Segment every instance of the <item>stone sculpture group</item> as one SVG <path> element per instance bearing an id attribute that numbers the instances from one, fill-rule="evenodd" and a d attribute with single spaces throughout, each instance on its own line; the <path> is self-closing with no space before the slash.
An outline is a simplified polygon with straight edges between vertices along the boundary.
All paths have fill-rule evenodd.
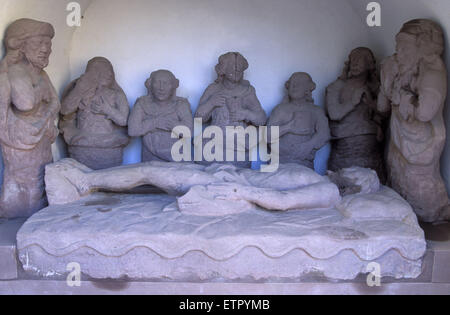
<path id="1" fill-rule="evenodd" d="M 59 130 L 67 144 L 71 160 L 59 168 L 70 188 L 52 186 L 50 178 L 46 188 L 49 200 L 74 200 L 92 190 L 123 191 L 141 185 L 153 185 L 178 196 L 179 208 L 207 215 L 206 207 L 213 207 L 212 213 L 239 211 L 255 206 L 271 210 L 310 209 L 335 207 L 343 196 L 361 192 L 363 179 L 344 176 L 346 169 L 358 168 L 375 170 L 382 184 L 387 183 L 412 205 L 420 219 L 427 221 L 447 219 L 450 211 L 448 196 L 440 173 L 439 162 L 445 143 L 445 129 L 443 109 L 447 93 L 447 73 L 442 57 L 444 46 L 443 31 L 437 23 L 427 20 L 414 20 L 405 24 L 397 36 L 397 53 L 383 62 L 380 77 L 374 55 L 368 48 L 361 47 L 351 51 L 341 76 L 327 88 L 325 110 L 314 104 L 312 93 L 317 87 L 309 73 L 295 72 L 286 84 L 286 97 L 268 119 L 252 85 L 244 79 L 244 72 L 250 67 L 247 59 L 238 52 L 230 52 L 221 56 L 215 70 L 219 78 L 205 90 L 194 116 L 188 100 L 175 94 L 181 82 L 168 70 L 154 71 L 145 83 L 149 94 L 139 98 L 131 111 L 126 95 L 116 81 L 113 66 L 107 58 L 97 57 L 88 62 L 85 73 L 66 87 L 61 103 L 44 69 L 48 65 L 54 29 L 50 24 L 29 19 L 21 19 L 8 26 L 5 37 L 6 55 L 0 66 L 0 139 L 5 167 L 0 204 L 0 216 L 9 218 L 30 216 L 47 205 L 43 169 L 52 162 L 51 146 L 58 134 L 56 120 L 60 114 Z M 258 141 L 279 142 L 280 170 L 271 175 L 265 175 L 249 170 L 251 149 L 246 141 L 236 147 L 235 156 L 245 152 L 245 162 L 235 159 L 234 166 L 209 162 L 173 164 L 172 147 L 181 136 L 173 132 L 175 127 L 184 126 L 193 131 L 194 117 L 218 127 L 279 126 L 279 137 L 271 134 Z M 123 151 L 133 137 L 143 137 L 142 161 L 146 164 L 114 169 L 122 164 Z M 316 152 L 330 141 L 332 146 L 328 177 L 312 176 Z M 64 191 L 65 196 L 58 196 L 56 191 Z M 386 165 L 384 156 L 388 142 Z"/>

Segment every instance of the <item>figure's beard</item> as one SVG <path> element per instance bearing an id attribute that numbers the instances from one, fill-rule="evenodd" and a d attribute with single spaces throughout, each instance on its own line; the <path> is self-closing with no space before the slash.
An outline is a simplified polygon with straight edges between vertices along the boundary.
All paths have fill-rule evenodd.
<path id="1" fill-rule="evenodd" d="M 49 64 L 49 56 L 42 56 L 44 57 L 28 58 L 27 57 L 28 62 L 34 66 L 35 67 L 42 70 L 48 66 Z"/>

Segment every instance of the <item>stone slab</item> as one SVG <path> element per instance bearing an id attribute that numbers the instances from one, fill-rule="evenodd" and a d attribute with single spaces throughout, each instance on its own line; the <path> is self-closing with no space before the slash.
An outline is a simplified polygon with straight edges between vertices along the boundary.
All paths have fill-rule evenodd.
<path id="1" fill-rule="evenodd" d="M 15 219 L 13 220 L 0 220 L 0 280 L 7 280 L 16 279 L 18 276 L 18 265 L 16 247 L 16 236 L 17 232 L 26 220 L 22 219 Z"/>
<path id="2" fill-rule="evenodd" d="M 95 279 L 124 279 L 166 281 L 241 281 L 254 282 L 299 281 L 312 273 L 339 280 L 350 280 L 367 271 L 367 267 L 370 262 L 380 263 L 382 276 L 407 279 L 418 277 L 422 272 L 422 260 L 426 250 L 424 235 L 409 205 L 397 210 L 405 214 L 400 216 L 393 213 L 387 218 L 370 216 L 371 207 L 379 206 L 374 198 L 361 211 L 360 215 L 346 216 L 342 213 L 355 213 L 362 200 L 346 200 L 346 212 L 335 209 L 279 212 L 251 210 L 237 214 L 217 217 L 184 214 L 178 211 L 175 198 L 165 195 L 137 195 L 96 193 L 79 201 L 61 206 L 50 206 L 29 219 L 19 232 L 17 237 L 20 260 L 26 272 L 47 278 L 63 276 L 69 263 L 74 262 L 80 263 L 82 274 Z M 384 195 L 383 202 L 396 198 L 387 187 L 376 195 Z"/>
<path id="3" fill-rule="evenodd" d="M 450 252 L 438 251 L 436 252 L 435 253 L 434 261 L 433 278 L 433 282 L 436 283 L 450 283 Z"/>

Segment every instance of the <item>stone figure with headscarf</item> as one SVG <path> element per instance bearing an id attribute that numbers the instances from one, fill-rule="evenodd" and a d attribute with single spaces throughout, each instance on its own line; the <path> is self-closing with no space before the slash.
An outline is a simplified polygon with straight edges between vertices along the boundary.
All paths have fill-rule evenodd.
<path id="1" fill-rule="evenodd" d="M 53 161 L 51 145 L 57 139 L 58 131 L 55 124 L 60 108 L 60 104 L 57 93 L 44 69 L 48 66 L 51 52 L 52 40 L 55 34 L 54 29 L 51 24 L 28 19 L 21 19 L 14 22 L 7 28 L 5 36 L 6 55 L 0 66 L 0 136 L 4 165 L 4 174 L 2 190 L 0 198 L 0 217 L 12 218 L 17 217 L 27 217 L 46 206 L 46 201 L 44 185 L 44 167 Z"/>
<path id="2" fill-rule="evenodd" d="M 61 112 L 62 116 L 59 127 L 68 146 L 70 157 L 75 159 L 93 169 L 103 169 L 121 165 L 123 160 L 123 150 L 129 143 L 128 133 L 126 128 L 130 109 L 125 93 L 115 80 L 115 74 L 111 62 L 104 57 L 96 57 L 89 61 L 85 73 L 78 79 L 72 82 L 67 88 L 63 95 Z"/>
<path id="3" fill-rule="evenodd" d="M 422 221 L 435 221 L 441 219 L 450 219 L 450 207 L 447 192 L 440 171 L 440 159 L 445 145 L 446 133 L 443 115 L 443 110 L 447 92 L 447 71 L 442 56 L 444 49 L 444 40 L 442 28 L 435 22 L 423 19 L 406 22 L 396 38 L 397 46 L 396 53 L 384 61 L 381 74 L 381 89 L 378 100 L 378 109 L 385 112 L 391 112 L 390 133 L 390 140 L 387 159 L 388 179 L 390 185 L 410 203 Z"/>

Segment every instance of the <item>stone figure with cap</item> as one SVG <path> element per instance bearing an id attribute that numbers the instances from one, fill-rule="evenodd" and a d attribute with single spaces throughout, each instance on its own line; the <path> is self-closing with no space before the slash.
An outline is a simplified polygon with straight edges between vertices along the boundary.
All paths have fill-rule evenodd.
<path id="1" fill-rule="evenodd" d="M 222 128 L 225 136 L 226 127 L 241 127 L 246 128 L 251 125 L 256 126 L 262 126 L 266 124 L 267 117 L 257 97 L 255 88 L 251 85 L 249 81 L 244 80 L 244 72 L 248 69 L 249 65 L 245 57 L 237 52 L 230 52 L 220 56 L 218 65 L 216 67 L 218 78 L 215 82 L 208 87 L 201 98 L 198 108 L 195 114 L 195 118 L 202 118 L 203 122 L 210 122 L 210 126 L 216 126 Z M 234 160 L 233 164 L 242 167 L 251 167 L 251 162 L 249 156 L 249 145 L 239 143 L 236 147 Z M 237 150 L 245 151 L 246 158 L 245 161 L 238 161 L 237 155 Z M 223 144 L 228 143 L 224 138 Z M 224 160 L 227 155 L 224 151 Z"/>
<path id="2" fill-rule="evenodd" d="M 177 96 L 176 91 L 179 86 L 179 81 L 172 72 L 165 70 L 159 70 L 152 73 L 150 77 L 145 83 L 149 94 L 138 99 L 130 114 L 128 131 L 130 136 L 135 137 L 143 137 L 143 145 L 142 162 L 155 161 L 164 161 L 169 162 L 173 161 L 172 154 L 172 146 L 180 139 L 176 137 L 173 139 L 172 135 L 174 128 L 181 126 L 187 127 L 192 133 L 193 127 L 193 118 L 190 104 L 187 99 Z"/>
<path id="3" fill-rule="evenodd" d="M 309 74 L 302 72 L 298 72 L 293 74 L 286 84 L 287 95 L 281 104 L 276 107 L 272 113 L 267 125 L 269 126 L 280 126 L 280 150 L 279 154 L 281 163 L 298 163 L 314 170 L 314 160 L 317 151 L 327 144 L 330 138 L 330 132 L 327 118 L 322 108 L 315 105 L 312 96 L 312 92 L 316 89 L 316 85 Z M 272 142 L 277 139 L 271 139 Z"/>
<path id="4" fill-rule="evenodd" d="M 19 217 L 27 217 L 46 206 L 46 200 L 44 186 L 44 167 L 53 161 L 51 146 L 58 136 L 56 121 L 60 107 L 59 98 L 48 76 L 44 70 L 49 65 L 49 58 L 52 51 L 52 39 L 55 34 L 54 29 L 51 24 L 29 19 L 21 19 L 14 22 L 7 28 L 5 36 L 6 56 L 1 62 L 0 71 L 0 136 L 4 165 L 4 174 L 2 190 L 0 198 L 0 217 L 12 218 Z"/>

